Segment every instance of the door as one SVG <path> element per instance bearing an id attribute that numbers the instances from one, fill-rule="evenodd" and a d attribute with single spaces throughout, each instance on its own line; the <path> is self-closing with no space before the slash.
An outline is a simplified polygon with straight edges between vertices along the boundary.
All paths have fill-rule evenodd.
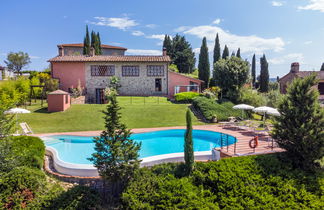
<path id="1" fill-rule="evenodd" d="M 96 103 L 99 104 L 104 104 L 105 100 L 104 95 L 104 89 L 100 88 L 97 88 L 96 91 Z"/>
<path id="2" fill-rule="evenodd" d="M 156 80 L 155 78 L 155 91 L 157 92 L 161 92 L 162 90 L 162 79 L 161 78 L 157 78 Z"/>

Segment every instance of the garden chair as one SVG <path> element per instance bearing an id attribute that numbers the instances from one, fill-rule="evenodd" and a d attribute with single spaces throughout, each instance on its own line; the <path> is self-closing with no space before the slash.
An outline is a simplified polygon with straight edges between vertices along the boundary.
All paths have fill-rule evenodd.
<path id="1" fill-rule="evenodd" d="M 33 132 L 31 128 L 30 128 L 26 122 L 21 123 L 19 124 L 22 129 L 22 134 L 25 135 L 33 134 Z"/>

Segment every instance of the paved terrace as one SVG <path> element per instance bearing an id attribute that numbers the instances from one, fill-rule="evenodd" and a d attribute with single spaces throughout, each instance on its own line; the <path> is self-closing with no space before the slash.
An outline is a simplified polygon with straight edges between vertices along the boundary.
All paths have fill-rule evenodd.
<path id="1" fill-rule="evenodd" d="M 283 150 L 275 146 L 272 149 L 272 142 L 270 137 L 266 135 L 259 135 L 258 147 L 254 149 L 249 147 L 249 141 L 253 138 L 255 134 L 253 131 L 241 130 L 231 127 L 222 127 L 218 125 L 198 125 L 193 127 L 193 129 L 207 130 L 212 131 L 220 132 L 226 134 L 236 137 L 238 141 L 237 140 L 236 147 L 234 144 L 227 147 L 223 147 L 222 152 L 229 156 L 253 155 L 258 154 L 263 154 L 277 152 L 282 152 Z M 79 132 L 73 132 L 55 133 L 35 134 L 34 136 L 59 135 L 65 135 L 88 136 L 99 136 L 102 131 L 83 131 Z M 132 133 L 141 133 L 146 132 L 163 130 L 172 129 L 186 129 L 186 126 L 177 126 L 175 127 L 170 127 L 148 128 L 132 129 Z"/>

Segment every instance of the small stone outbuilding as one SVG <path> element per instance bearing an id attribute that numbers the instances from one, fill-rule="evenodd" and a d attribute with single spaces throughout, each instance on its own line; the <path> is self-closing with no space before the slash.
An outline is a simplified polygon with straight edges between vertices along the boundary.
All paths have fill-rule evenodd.
<path id="1" fill-rule="evenodd" d="M 67 110 L 70 106 L 71 102 L 70 95 L 69 93 L 61 90 L 57 90 L 48 94 L 47 98 L 48 106 L 48 112 L 58 112 Z"/>

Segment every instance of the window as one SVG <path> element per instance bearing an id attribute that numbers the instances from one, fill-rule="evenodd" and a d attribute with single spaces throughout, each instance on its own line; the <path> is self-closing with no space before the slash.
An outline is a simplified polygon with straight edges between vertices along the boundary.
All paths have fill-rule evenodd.
<path id="1" fill-rule="evenodd" d="M 111 65 L 91 65 L 91 76 L 114 76 L 115 74 L 115 67 Z"/>
<path id="2" fill-rule="evenodd" d="M 162 65 L 148 65 L 147 68 L 147 76 L 157 77 L 159 76 L 163 77 L 164 75 L 164 66 Z"/>
<path id="3" fill-rule="evenodd" d="M 318 89 L 320 93 L 320 95 L 324 95 L 324 83 L 322 82 L 321 81 L 318 85 Z"/>
<path id="4" fill-rule="evenodd" d="M 125 77 L 138 77 L 139 75 L 139 66 L 122 66 L 122 76 Z"/>

